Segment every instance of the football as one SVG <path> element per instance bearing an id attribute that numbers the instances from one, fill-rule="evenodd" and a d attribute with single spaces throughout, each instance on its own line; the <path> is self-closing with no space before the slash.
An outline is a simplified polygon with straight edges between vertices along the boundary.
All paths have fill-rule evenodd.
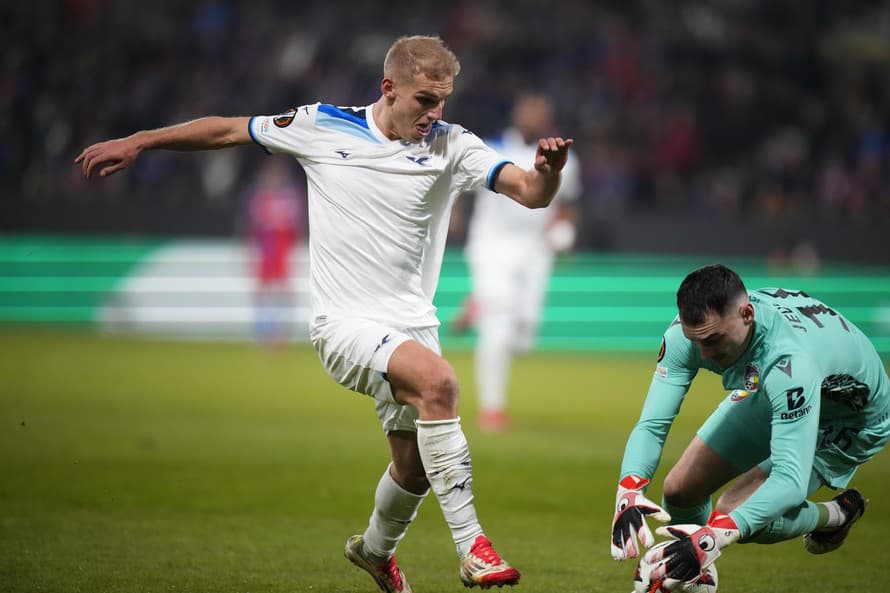
<path id="1" fill-rule="evenodd" d="M 653 590 L 649 581 L 649 575 L 652 569 L 656 564 L 650 564 L 645 561 L 643 556 L 641 556 L 634 573 L 634 593 L 667 593 L 671 592 L 692 593 L 717 593 L 718 587 L 718 578 L 716 565 L 712 564 L 706 568 L 703 574 L 697 580 L 676 584 L 671 590 L 661 586 Z M 656 545 L 653 549 L 666 546 L 673 542 L 666 541 Z"/>

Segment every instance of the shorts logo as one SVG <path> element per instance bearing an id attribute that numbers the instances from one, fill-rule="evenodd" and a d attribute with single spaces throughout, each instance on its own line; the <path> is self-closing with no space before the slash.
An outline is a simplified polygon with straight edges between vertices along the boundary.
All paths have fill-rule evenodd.
<path id="1" fill-rule="evenodd" d="M 750 392 L 756 392 L 758 388 L 760 380 L 760 372 L 758 367 L 752 363 L 749 363 L 746 367 L 744 377 L 744 381 L 745 389 Z"/>
<path id="2" fill-rule="evenodd" d="M 380 350 L 381 347 L 390 341 L 390 336 L 391 335 L 387 334 L 382 339 L 375 349 L 374 352 L 375 353 Z"/>
<path id="3" fill-rule="evenodd" d="M 667 379 L 669 373 L 668 371 L 668 367 L 660 365 L 659 364 L 656 368 L 656 375 L 664 379 Z"/>
<path id="4" fill-rule="evenodd" d="M 747 391 L 739 389 L 736 389 L 730 393 L 730 400 L 733 402 L 741 402 L 751 394 Z"/>
<path id="5" fill-rule="evenodd" d="M 661 362 L 663 359 L 665 354 L 666 348 L 666 343 L 664 338 L 663 336 L 661 344 L 657 357 L 657 362 Z"/>

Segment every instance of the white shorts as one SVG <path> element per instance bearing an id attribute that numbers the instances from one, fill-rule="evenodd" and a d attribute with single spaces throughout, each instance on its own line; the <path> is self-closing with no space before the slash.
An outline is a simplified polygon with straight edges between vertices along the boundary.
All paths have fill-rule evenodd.
<path id="1" fill-rule="evenodd" d="M 310 330 L 310 339 L 325 369 L 333 379 L 346 388 L 373 397 L 377 414 L 386 433 L 398 430 L 416 432 L 417 410 L 412 406 L 400 404 L 395 401 L 386 374 L 390 357 L 397 347 L 408 340 L 414 340 L 437 354 L 441 354 L 437 327 L 412 328 L 399 330 L 380 323 L 356 318 L 346 318 L 316 323 Z"/>
<path id="2" fill-rule="evenodd" d="M 468 252 L 468 262 L 472 279 L 472 293 L 479 307 L 479 318 L 477 324 L 480 335 L 491 335 L 504 331 L 503 326 L 507 325 L 508 338 L 517 352 L 531 351 L 537 333 L 545 300 L 554 257 L 545 247 L 524 241 L 516 244 L 506 243 L 499 245 L 480 245 L 475 249 Z"/>

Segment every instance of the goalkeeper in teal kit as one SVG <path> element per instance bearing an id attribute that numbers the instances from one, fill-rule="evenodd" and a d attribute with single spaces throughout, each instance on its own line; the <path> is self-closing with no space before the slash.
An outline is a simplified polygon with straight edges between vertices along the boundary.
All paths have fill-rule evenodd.
<path id="1" fill-rule="evenodd" d="M 748 292 L 737 274 L 723 265 L 710 265 L 687 275 L 677 293 L 679 316 L 665 332 L 654 375 L 640 417 L 628 439 L 622 464 L 611 537 L 611 549 L 614 559 L 634 558 L 641 553 L 637 542 L 649 548 L 654 540 L 645 517 L 671 522 L 657 531 L 678 541 L 652 550 L 645 560 L 658 564 L 650 578 L 667 586 L 698 579 L 726 546 L 736 542 L 775 543 L 802 535 L 807 550 L 818 555 L 838 548 L 865 509 L 866 501 L 856 489 L 846 489 L 828 503 L 814 503 L 805 499 L 821 487 L 846 488 L 858 466 L 872 458 L 890 438 L 890 383 L 881 360 L 868 338 L 838 311 L 800 291 L 768 287 Z M 664 481 L 662 506 L 646 498 L 645 490 L 658 465 L 667 433 L 699 368 L 720 374 L 728 395 L 706 421 Z M 728 482 L 732 482 L 712 507 L 711 495 Z"/>

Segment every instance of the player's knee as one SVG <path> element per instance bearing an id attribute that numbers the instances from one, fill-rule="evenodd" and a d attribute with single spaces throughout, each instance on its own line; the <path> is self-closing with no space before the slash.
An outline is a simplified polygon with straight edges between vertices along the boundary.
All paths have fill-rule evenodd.
<path id="1" fill-rule="evenodd" d="M 422 395 L 423 404 L 429 412 L 435 415 L 444 414 L 446 418 L 456 415 L 459 398 L 459 386 L 456 374 L 451 366 L 446 363 L 442 365 L 428 377 Z"/>
<path id="2" fill-rule="evenodd" d="M 688 481 L 683 479 L 683 476 L 672 470 L 666 477 L 663 486 L 663 494 L 665 502 L 671 505 L 683 508 L 690 508 L 700 503 L 703 498 L 702 493 L 694 491 L 690 486 Z"/>

